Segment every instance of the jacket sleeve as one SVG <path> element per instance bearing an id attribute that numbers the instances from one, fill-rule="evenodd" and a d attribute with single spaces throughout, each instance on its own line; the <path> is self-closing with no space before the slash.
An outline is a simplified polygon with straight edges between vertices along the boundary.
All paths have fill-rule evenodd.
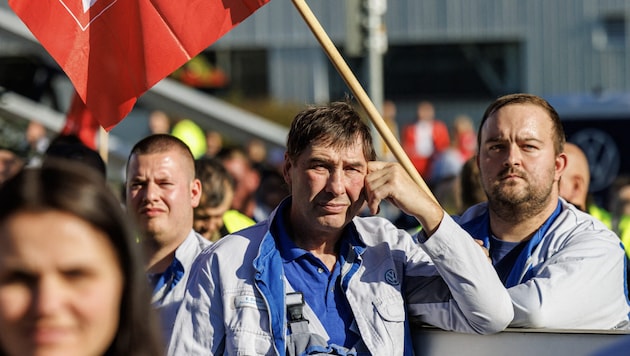
<path id="1" fill-rule="evenodd" d="M 624 289 L 625 256 L 618 239 L 610 230 L 589 230 L 573 232 L 571 237 L 553 245 L 539 246 L 542 262 L 533 267 L 534 276 L 525 282 L 507 289 L 513 302 L 515 316 L 511 326 L 516 327 L 545 328 L 555 328 L 610 329 L 628 320 L 628 304 Z"/>
<path id="2" fill-rule="evenodd" d="M 223 310 L 223 303 L 220 292 L 211 277 L 212 260 L 210 252 L 207 250 L 201 253 L 193 265 L 187 284 L 185 297 L 176 317 L 173 332 L 168 349 L 168 355 L 219 355 L 223 353 L 225 334 Z"/>
<path id="3" fill-rule="evenodd" d="M 429 239 L 420 242 L 421 249 L 431 258 L 434 277 L 427 276 L 426 266 L 422 266 L 419 258 L 409 262 L 407 267 L 405 292 L 410 314 L 419 318 L 423 322 L 448 330 L 473 333 L 486 334 L 502 331 L 513 319 L 513 310 L 509 294 L 502 284 L 489 260 L 482 250 L 465 231 L 446 214 L 439 228 Z"/>

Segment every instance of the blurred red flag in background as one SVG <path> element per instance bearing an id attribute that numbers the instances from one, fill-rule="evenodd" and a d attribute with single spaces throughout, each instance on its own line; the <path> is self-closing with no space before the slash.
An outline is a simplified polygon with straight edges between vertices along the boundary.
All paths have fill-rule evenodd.
<path id="1" fill-rule="evenodd" d="M 75 92 L 72 99 L 70 107 L 67 113 L 66 122 L 61 132 L 64 135 L 77 135 L 84 144 L 92 149 L 97 149 L 96 138 L 99 128 L 99 123 L 95 119 L 90 111 L 86 107 L 79 95 Z"/>
<path id="2" fill-rule="evenodd" d="M 43 46 L 66 73 L 86 107 L 102 127 L 109 131 L 131 111 L 138 97 L 159 81 L 188 61 L 244 20 L 270 0 L 8 0 L 9 4 Z M 86 116 L 76 113 L 68 116 L 70 120 L 79 120 Z"/>

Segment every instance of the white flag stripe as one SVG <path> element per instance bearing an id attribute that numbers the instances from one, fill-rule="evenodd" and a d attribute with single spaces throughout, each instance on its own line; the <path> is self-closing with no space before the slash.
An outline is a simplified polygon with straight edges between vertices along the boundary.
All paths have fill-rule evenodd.
<path id="1" fill-rule="evenodd" d="M 93 6 L 96 1 L 99 1 L 97 0 L 82 0 L 84 14 L 85 13 L 89 10 L 89 9 L 92 5 Z"/>

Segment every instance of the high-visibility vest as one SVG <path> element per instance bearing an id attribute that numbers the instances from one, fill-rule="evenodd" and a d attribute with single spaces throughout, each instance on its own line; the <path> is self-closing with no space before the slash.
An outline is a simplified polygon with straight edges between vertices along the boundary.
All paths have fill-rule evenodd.
<path id="1" fill-rule="evenodd" d="M 224 224 L 225 232 L 232 233 L 253 225 L 256 224 L 254 220 L 238 211 L 233 209 L 225 212 L 223 216 L 223 220 Z"/>
<path id="2" fill-rule="evenodd" d="M 594 204 L 589 204 L 587 208 L 588 213 L 603 223 L 610 229 L 612 230 L 612 217 L 610 213 L 606 210 Z"/>
<path id="3" fill-rule="evenodd" d="M 622 216 L 617 227 L 618 234 L 620 238 L 626 252 L 626 254 L 630 259 L 630 216 L 624 215 L 626 216 Z"/>

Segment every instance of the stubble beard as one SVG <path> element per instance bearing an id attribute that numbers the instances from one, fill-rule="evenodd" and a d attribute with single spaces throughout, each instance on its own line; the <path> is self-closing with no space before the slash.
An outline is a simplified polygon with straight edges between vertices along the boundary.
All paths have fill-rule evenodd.
<path id="1" fill-rule="evenodd" d="M 547 205 L 552 189 L 552 185 L 544 186 L 532 186 L 526 175 L 523 179 L 527 184 L 505 183 L 496 180 L 488 192 L 489 200 L 489 209 L 500 218 L 505 221 L 516 223 L 528 219 L 537 215 L 544 210 Z"/>

